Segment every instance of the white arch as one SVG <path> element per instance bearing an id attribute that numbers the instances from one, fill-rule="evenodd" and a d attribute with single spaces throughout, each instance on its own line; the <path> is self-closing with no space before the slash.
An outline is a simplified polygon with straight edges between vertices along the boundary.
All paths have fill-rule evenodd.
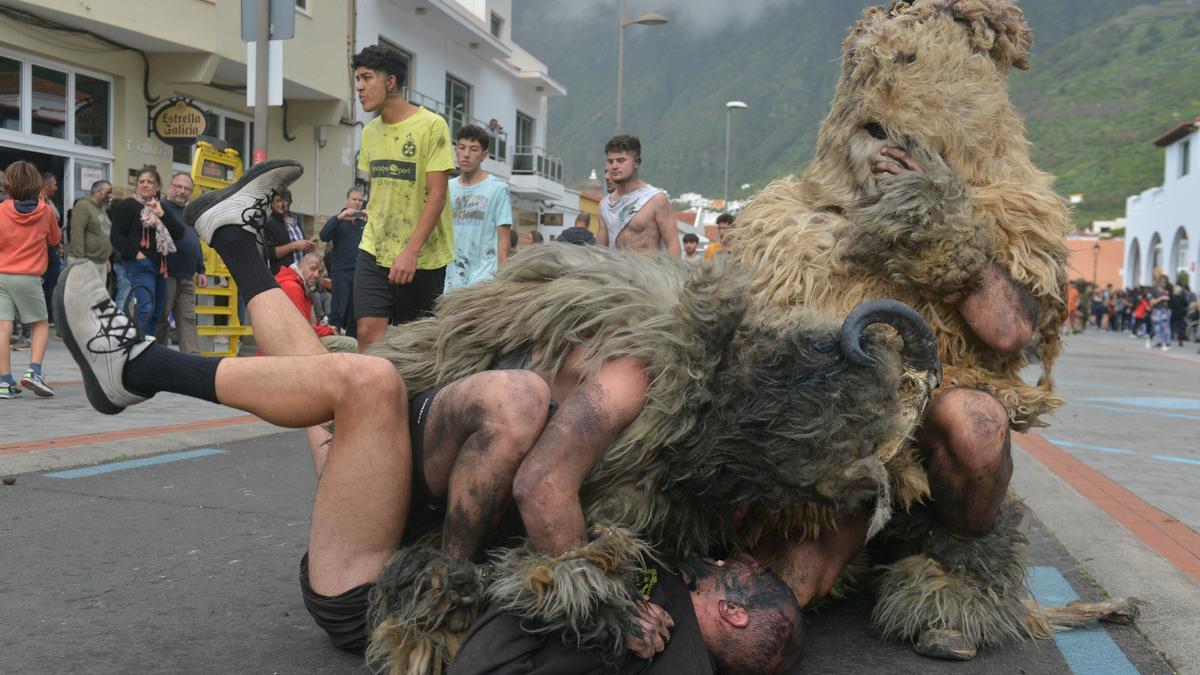
<path id="1" fill-rule="evenodd" d="M 1170 258 L 1168 260 L 1168 268 L 1166 272 L 1173 281 L 1178 281 L 1178 276 L 1180 271 L 1186 271 L 1188 268 L 1188 261 L 1187 256 L 1189 244 L 1188 234 L 1185 228 L 1181 226 L 1177 230 L 1173 240 Z"/>
<path id="2" fill-rule="evenodd" d="M 1141 257 L 1140 244 L 1137 238 L 1135 237 L 1129 247 L 1129 257 L 1126 266 L 1126 287 L 1135 287 L 1141 284 L 1142 271 L 1141 267 L 1142 263 Z"/>
<path id="3" fill-rule="evenodd" d="M 1154 286 L 1156 275 L 1163 273 L 1165 265 L 1162 240 L 1160 234 L 1156 232 L 1152 238 L 1147 253 L 1148 264 L 1145 275 L 1141 282 L 1142 285 Z"/>

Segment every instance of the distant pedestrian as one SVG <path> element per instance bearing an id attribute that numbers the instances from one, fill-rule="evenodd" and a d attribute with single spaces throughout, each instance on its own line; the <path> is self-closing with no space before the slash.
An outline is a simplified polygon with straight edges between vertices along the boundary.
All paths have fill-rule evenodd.
<path id="1" fill-rule="evenodd" d="M 112 184 L 104 179 L 93 182 L 88 195 L 76 201 L 71 211 L 69 225 L 68 264 L 88 262 L 96 266 L 102 277 L 107 275 L 113 250 L 110 239 L 111 229 L 111 221 L 107 212 L 112 193 Z"/>
<path id="2" fill-rule="evenodd" d="M 686 262 L 693 264 L 701 262 L 704 258 L 704 254 L 698 250 L 699 238 L 695 233 L 688 233 L 683 236 L 683 257 Z"/>
<path id="3" fill-rule="evenodd" d="M 19 160 L 10 164 L 4 172 L 6 190 L 11 198 L 0 204 L 0 399 L 10 399 L 20 395 L 22 385 L 40 396 L 53 396 L 54 392 L 42 376 L 42 365 L 49 339 L 49 320 L 41 281 L 49 261 L 49 248 L 61 243 L 62 233 L 50 204 L 41 198 L 42 177 L 30 162 Z M 31 328 L 31 356 L 29 365 L 18 385 L 12 374 L 9 343 L 17 316 Z"/>
<path id="4" fill-rule="evenodd" d="M 271 213 L 263 225 L 266 259 L 272 274 L 277 273 L 281 266 L 296 266 L 305 254 L 312 252 L 316 244 L 305 237 L 300 219 L 290 211 L 292 196 L 289 190 L 281 190 L 274 195 L 271 202 Z"/>
<path id="5" fill-rule="evenodd" d="M 490 139 L 483 129 L 474 125 L 465 125 L 456 133 L 455 156 L 460 172 L 459 176 L 449 181 L 449 194 L 453 224 L 455 248 L 455 258 L 446 269 L 445 290 L 467 287 L 492 277 L 509 256 L 509 233 L 512 228 L 512 209 L 507 182 L 481 169 L 482 163 L 487 157 Z"/>
<path id="6" fill-rule="evenodd" d="M 531 246 L 536 244 L 540 244 L 544 242 L 544 236 L 540 231 L 534 230 L 529 230 L 523 235 L 522 246 Z"/>
<path id="7" fill-rule="evenodd" d="M 1148 335 L 1146 348 L 1158 347 L 1165 352 L 1169 349 L 1170 335 L 1170 294 L 1166 286 L 1161 281 L 1154 291 L 1150 303 L 1150 318 L 1153 331 L 1153 341 Z"/>
<path id="8" fill-rule="evenodd" d="M 174 240 L 183 236 L 185 226 L 172 211 L 165 210 L 160 201 L 161 178 L 155 168 L 146 167 L 138 171 L 134 196 L 124 200 L 114 207 L 111 214 L 112 226 L 111 238 L 114 248 L 124 261 L 132 289 L 131 295 L 137 303 L 135 319 L 137 328 L 147 335 L 153 335 L 165 307 L 167 279 L 167 257 L 176 251 Z"/>
<path id="9" fill-rule="evenodd" d="M 706 248 L 704 254 L 704 261 L 711 261 L 717 253 L 728 252 L 730 249 L 732 235 L 734 230 L 735 220 L 734 216 L 729 213 L 721 213 L 716 220 L 718 238 L 717 241 L 710 243 Z"/>
<path id="10" fill-rule="evenodd" d="M 52 304 L 53 291 L 61 274 L 66 254 L 62 236 L 63 224 L 61 213 L 55 202 L 55 197 L 58 191 L 58 181 L 56 175 L 50 172 L 45 172 L 41 174 L 43 185 L 39 196 L 50 207 L 53 217 L 60 232 L 60 242 L 48 247 L 48 264 L 42 280 L 44 298 L 47 306 L 47 311 L 50 323 L 54 323 Z"/>
<path id="11" fill-rule="evenodd" d="M 328 220 L 318 235 L 321 240 L 332 245 L 332 249 L 326 252 L 325 260 L 332 284 L 331 293 L 330 324 L 345 334 L 354 337 L 357 333 L 353 303 L 353 290 L 355 267 L 359 252 L 359 247 L 367 221 L 367 214 L 364 208 L 366 194 L 363 188 L 356 186 L 347 190 L 345 206 L 339 213 Z"/>
<path id="12" fill-rule="evenodd" d="M 170 326 L 169 316 L 174 318 L 177 343 L 181 351 L 192 354 L 200 354 L 196 308 L 196 288 L 204 288 L 208 285 L 200 241 L 196 230 L 184 221 L 182 214 L 191 197 L 194 187 L 190 174 L 180 171 L 172 177 L 167 198 L 162 203 L 163 209 L 173 214 L 178 221 L 183 224 L 183 236 L 175 239 L 176 251 L 167 257 L 168 274 L 164 302 L 164 310 L 159 317 L 155 330 L 156 340 L 166 345 Z"/>
<path id="13" fill-rule="evenodd" d="M 1179 284 L 1172 286 L 1168 304 L 1170 315 L 1170 326 L 1172 338 L 1178 341 L 1178 347 L 1183 347 L 1186 333 L 1186 318 L 1188 310 L 1188 298 L 1186 292 Z"/>

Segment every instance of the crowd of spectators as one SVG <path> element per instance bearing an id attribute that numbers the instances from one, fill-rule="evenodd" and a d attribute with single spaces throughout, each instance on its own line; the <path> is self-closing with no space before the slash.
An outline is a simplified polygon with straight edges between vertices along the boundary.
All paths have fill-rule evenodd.
<path id="1" fill-rule="evenodd" d="M 1187 281 L 1184 277 L 1173 284 L 1166 275 L 1161 275 L 1153 286 L 1142 286 L 1115 290 L 1111 283 L 1102 288 L 1082 280 L 1072 282 L 1068 294 L 1069 330 L 1073 333 L 1080 333 L 1090 330 L 1128 334 L 1131 339 L 1144 339 L 1147 349 L 1157 348 L 1167 352 L 1173 343 L 1178 347 L 1184 347 L 1190 342 L 1200 341 L 1200 305 L 1197 300 L 1197 295 L 1186 287 Z"/>

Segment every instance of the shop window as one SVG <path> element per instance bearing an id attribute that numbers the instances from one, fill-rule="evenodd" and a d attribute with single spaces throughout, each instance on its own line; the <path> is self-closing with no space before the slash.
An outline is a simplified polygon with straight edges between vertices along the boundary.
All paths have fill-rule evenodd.
<path id="1" fill-rule="evenodd" d="M 67 73 L 42 66 L 34 65 L 32 69 L 32 133 L 44 136 L 67 140 Z"/>
<path id="2" fill-rule="evenodd" d="M 21 122 L 22 62 L 0 56 L 0 129 L 21 132 Z"/>
<path id="3" fill-rule="evenodd" d="M 106 81 L 77 73 L 75 80 L 75 126 L 74 131 L 76 144 L 99 148 L 108 148 L 110 97 L 110 84 Z"/>
<path id="4" fill-rule="evenodd" d="M 448 124 L 451 138 L 456 138 L 459 129 L 467 124 L 470 116 L 470 87 L 465 83 L 447 74 L 446 83 L 446 96 Z"/>

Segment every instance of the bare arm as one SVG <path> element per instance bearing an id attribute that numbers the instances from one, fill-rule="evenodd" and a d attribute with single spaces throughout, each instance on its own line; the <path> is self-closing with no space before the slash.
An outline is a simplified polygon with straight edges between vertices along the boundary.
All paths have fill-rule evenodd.
<path id="1" fill-rule="evenodd" d="M 676 222 L 668 200 L 665 194 L 660 193 L 654 197 L 654 215 L 656 224 L 661 241 L 665 244 L 666 249 L 671 256 L 677 258 L 681 256 L 678 231 Z"/>
<path id="2" fill-rule="evenodd" d="M 498 267 L 502 266 L 506 263 L 510 253 L 511 233 L 511 225 L 502 225 L 497 228 L 497 255 Z"/>
<path id="3" fill-rule="evenodd" d="M 389 272 L 389 281 L 394 284 L 406 284 L 412 281 L 416 268 L 416 263 L 421 251 L 437 224 L 445 204 L 448 189 L 449 171 L 431 171 L 426 173 L 427 191 L 426 202 L 419 215 L 417 226 L 401 254 L 395 259 Z"/>
<path id="4" fill-rule="evenodd" d="M 604 362 L 595 376 L 591 377 L 567 397 L 523 462 L 514 480 L 514 497 L 531 542 L 538 551 L 557 553 L 586 543 L 586 525 L 579 498 L 579 490 L 586 478 L 617 436 L 642 411 L 649 382 L 644 369 L 633 358 Z"/>
<path id="5" fill-rule="evenodd" d="M 607 226 L 602 218 L 598 218 L 598 223 L 597 230 L 595 234 L 596 244 L 602 247 L 609 247 L 608 236 L 608 230 Z"/>

